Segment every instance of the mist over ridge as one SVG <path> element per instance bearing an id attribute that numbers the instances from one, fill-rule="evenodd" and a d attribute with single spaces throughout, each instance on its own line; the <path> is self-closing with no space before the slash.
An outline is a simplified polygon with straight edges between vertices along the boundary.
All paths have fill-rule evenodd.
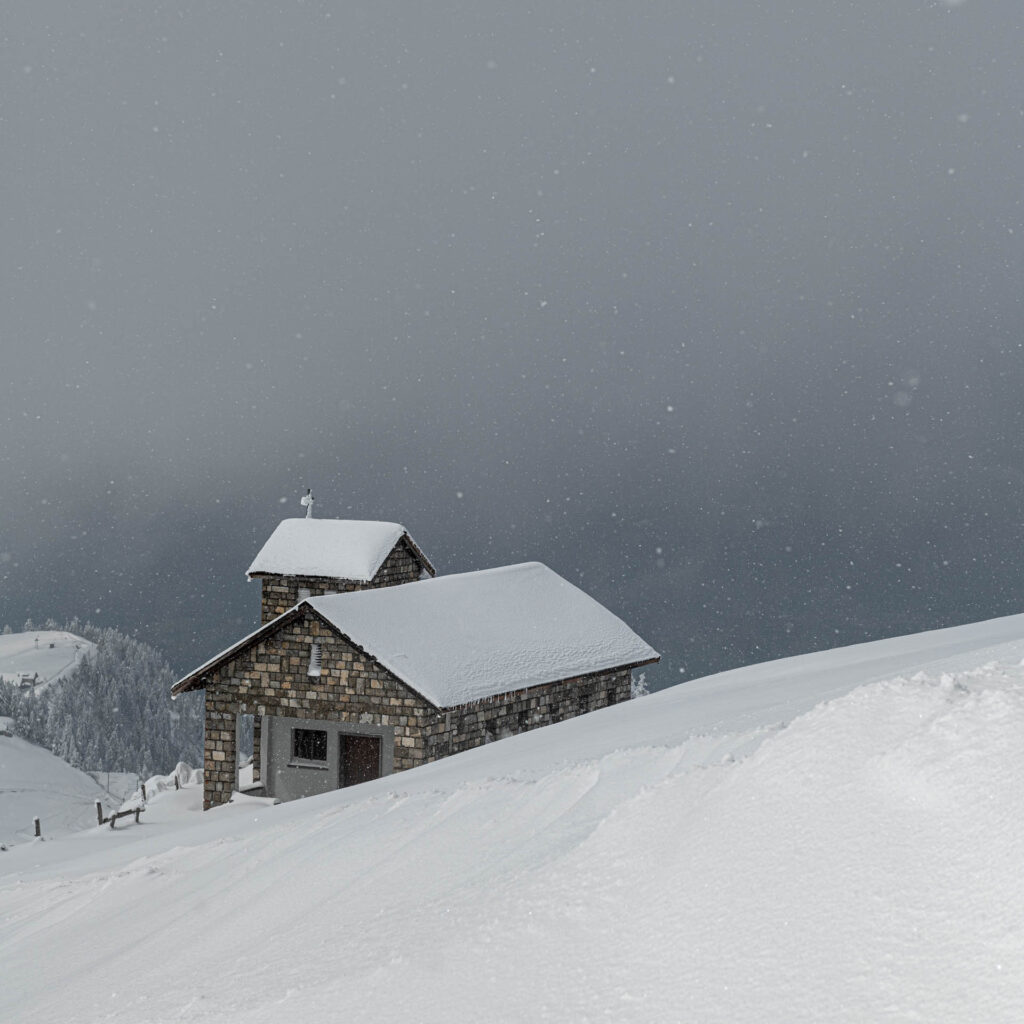
<path id="1" fill-rule="evenodd" d="M 783 12 L 766 5 L 555 3 L 535 11 L 453 1 L 421 9 L 403 4 L 71 4 L 9 4 L 0 74 L 4 243 L 1 247 L 0 622 L 78 617 L 144 634 L 183 672 L 247 630 L 257 619 L 258 591 L 243 580 L 253 553 L 312 485 L 319 515 L 402 521 L 442 573 L 536 559 L 585 588 L 664 654 L 655 686 L 747 662 L 1020 611 L 1021 522 L 1021 115 L 1019 67 L 1024 21 L 1011 3 L 793 2 Z"/>

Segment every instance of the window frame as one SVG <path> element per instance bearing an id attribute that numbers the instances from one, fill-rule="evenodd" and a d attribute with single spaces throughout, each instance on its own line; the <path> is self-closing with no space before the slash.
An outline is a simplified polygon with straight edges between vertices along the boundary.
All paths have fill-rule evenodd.
<path id="1" fill-rule="evenodd" d="M 329 745 L 329 735 L 326 729 L 311 728 L 304 726 L 292 726 L 291 731 L 291 756 L 288 762 L 288 767 L 301 767 L 327 770 L 328 766 Z M 300 734 L 311 737 L 322 737 L 322 740 L 311 740 L 316 746 L 304 752 L 300 752 Z M 316 753 L 317 749 L 322 743 L 323 757 L 309 756 Z"/>

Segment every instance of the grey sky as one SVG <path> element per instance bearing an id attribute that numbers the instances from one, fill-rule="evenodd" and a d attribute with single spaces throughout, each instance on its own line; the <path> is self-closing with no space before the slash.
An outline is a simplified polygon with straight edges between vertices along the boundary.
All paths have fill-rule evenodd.
<path id="1" fill-rule="evenodd" d="M 605 2 L 514 5 L 466 3 L 7 3 L 0 26 L 0 340 L 4 370 L 0 422 L 0 622 L 76 614 L 150 634 L 183 670 L 257 618 L 257 593 L 241 577 L 254 551 L 310 483 L 321 514 L 402 520 L 443 572 L 536 557 L 593 592 L 666 654 L 658 684 L 743 661 L 1019 610 L 1021 289 L 1024 16 L 1015 2 Z"/>

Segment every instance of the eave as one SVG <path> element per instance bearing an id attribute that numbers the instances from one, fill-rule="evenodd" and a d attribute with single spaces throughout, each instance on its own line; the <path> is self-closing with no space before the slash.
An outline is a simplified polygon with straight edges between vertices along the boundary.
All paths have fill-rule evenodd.
<path id="1" fill-rule="evenodd" d="M 172 698 L 195 689 L 205 689 L 206 678 L 244 651 L 289 622 L 301 617 L 301 602 L 241 639 L 174 683 L 171 689 Z"/>

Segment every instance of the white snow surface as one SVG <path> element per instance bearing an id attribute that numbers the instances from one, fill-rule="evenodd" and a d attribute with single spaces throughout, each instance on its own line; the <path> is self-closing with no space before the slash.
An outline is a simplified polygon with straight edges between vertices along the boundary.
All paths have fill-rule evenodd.
<path id="1" fill-rule="evenodd" d="M 138 826 L 100 830 L 0 853 L 0 1019 L 12 1022 L 268 1022 L 339 1019 L 380 1022 L 698 1022 L 768 1024 L 887 1021 L 1006 1024 L 1024 1021 L 1024 638 L 1024 615 L 760 665 L 697 681 L 347 790 L 273 807 L 246 798 L 202 815 L 197 785 L 156 794 Z"/>
<path id="2" fill-rule="evenodd" d="M 0 635 L 0 680 L 16 683 L 24 676 L 38 676 L 39 683 L 35 688 L 35 693 L 40 693 L 50 684 L 62 678 L 71 671 L 82 657 L 91 657 L 95 649 L 95 644 L 67 631 L 38 630 Z"/>
<path id="3" fill-rule="evenodd" d="M 363 582 L 371 581 L 395 545 L 406 532 L 402 525 L 385 522 L 304 518 L 290 518 L 281 522 L 259 552 L 247 571 L 250 576 L 256 573 L 321 576 Z"/>
<path id="4" fill-rule="evenodd" d="M 96 823 L 95 802 L 98 798 L 107 810 L 117 806 L 118 801 L 90 777 L 48 751 L 19 737 L 0 735 L 0 843 L 8 845 L 29 840 L 34 837 L 33 818 L 40 817 L 43 839 L 70 834 L 91 826 Z"/>
<path id="5" fill-rule="evenodd" d="M 481 571 L 433 578 L 399 586 L 307 599 L 306 603 L 377 660 L 438 707 L 449 707 L 539 684 L 658 658 L 657 653 L 611 612 L 541 563 L 525 563 Z"/>

